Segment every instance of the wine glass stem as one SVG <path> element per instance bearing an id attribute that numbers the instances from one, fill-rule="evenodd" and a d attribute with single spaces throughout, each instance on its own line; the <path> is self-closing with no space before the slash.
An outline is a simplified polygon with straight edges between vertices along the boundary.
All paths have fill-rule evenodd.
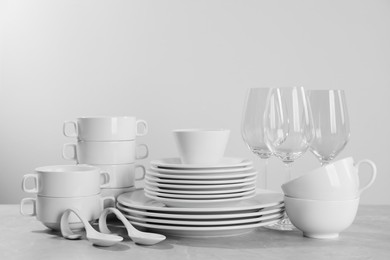
<path id="1" fill-rule="evenodd" d="M 267 172 L 268 168 L 268 159 L 265 159 L 264 162 L 264 185 L 265 187 L 263 188 L 267 189 L 268 187 L 268 170 Z"/>
<path id="2" fill-rule="evenodd" d="M 287 178 L 286 182 L 290 181 L 292 178 L 292 168 L 291 170 L 292 166 L 292 163 L 286 163 L 285 166 L 286 166 L 287 174 Z"/>
<path id="3" fill-rule="evenodd" d="M 329 165 L 329 161 L 320 161 L 321 167 L 326 166 L 328 163 Z"/>

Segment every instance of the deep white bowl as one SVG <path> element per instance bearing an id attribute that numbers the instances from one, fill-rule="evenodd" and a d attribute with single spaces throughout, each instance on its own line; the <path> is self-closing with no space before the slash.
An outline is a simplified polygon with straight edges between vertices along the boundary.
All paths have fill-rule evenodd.
<path id="1" fill-rule="evenodd" d="M 376 166 L 371 160 L 362 160 L 356 163 L 352 157 L 349 157 L 321 167 L 317 168 L 282 185 L 282 189 L 285 195 L 295 198 L 330 201 L 335 200 L 350 200 L 360 196 L 363 191 L 372 185 L 376 177 Z M 362 173 L 370 175 L 370 180 L 361 186 L 360 180 L 359 180 Z M 371 171 L 366 171 L 359 173 L 359 165 L 366 164 L 371 167 Z"/>
<path id="2" fill-rule="evenodd" d="M 337 238 L 341 232 L 348 228 L 354 221 L 357 211 L 359 203 L 359 197 L 351 200 L 331 201 L 311 200 L 292 198 L 285 195 L 284 200 L 286 212 L 292 223 L 295 227 L 302 231 L 304 236 L 312 238 L 326 239 Z"/>

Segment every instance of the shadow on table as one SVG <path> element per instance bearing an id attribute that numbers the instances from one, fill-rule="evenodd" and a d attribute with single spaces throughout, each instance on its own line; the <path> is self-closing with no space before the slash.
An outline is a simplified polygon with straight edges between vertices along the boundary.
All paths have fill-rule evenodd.
<path id="1" fill-rule="evenodd" d="M 298 231 L 283 231 L 271 230 L 264 228 L 260 228 L 249 233 L 237 236 L 210 238 L 195 238 L 169 237 L 169 242 L 173 244 L 189 246 L 190 247 L 199 247 L 228 248 L 241 248 L 245 249 L 258 248 L 281 248 L 298 246 L 302 246 L 302 242 L 309 246 L 318 245 L 324 245 L 328 246 L 331 244 L 338 243 L 339 239 L 331 240 L 324 240 L 310 239 L 302 236 L 302 232 Z"/>

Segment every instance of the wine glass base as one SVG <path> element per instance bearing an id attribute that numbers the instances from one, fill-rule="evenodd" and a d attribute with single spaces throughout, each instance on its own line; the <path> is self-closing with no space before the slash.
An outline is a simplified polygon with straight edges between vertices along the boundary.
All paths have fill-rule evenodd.
<path id="1" fill-rule="evenodd" d="M 279 221 L 275 223 L 270 225 L 264 226 L 264 228 L 272 230 L 285 231 L 294 231 L 298 229 L 291 223 L 291 222 L 289 218 L 288 218 L 286 214 L 284 218 L 283 218 Z"/>

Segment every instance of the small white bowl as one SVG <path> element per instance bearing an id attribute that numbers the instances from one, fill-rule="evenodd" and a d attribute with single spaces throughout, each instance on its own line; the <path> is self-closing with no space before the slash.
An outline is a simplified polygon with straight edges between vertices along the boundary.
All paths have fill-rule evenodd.
<path id="1" fill-rule="evenodd" d="M 230 130 L 226 129 L 178 129 L 173 131 L 173 133 L 182 163 L 186 164 L 209 165 L 213 165 L 218 163 L 223 158 L 230 134 Z"/>
<path id="2" fill-rule="evenodd" d="M 359 203 L 359 197 L 351 200 L 331 201 L 311 200 L 292 198 L 285 195 L 284 201 L 287 214 L 293 225 L 303 232 L 304 236 L 312 238 L 327 239 L 337 238 L 341 232 L 349 227 L 354 221 L 357 211 Z"/>

